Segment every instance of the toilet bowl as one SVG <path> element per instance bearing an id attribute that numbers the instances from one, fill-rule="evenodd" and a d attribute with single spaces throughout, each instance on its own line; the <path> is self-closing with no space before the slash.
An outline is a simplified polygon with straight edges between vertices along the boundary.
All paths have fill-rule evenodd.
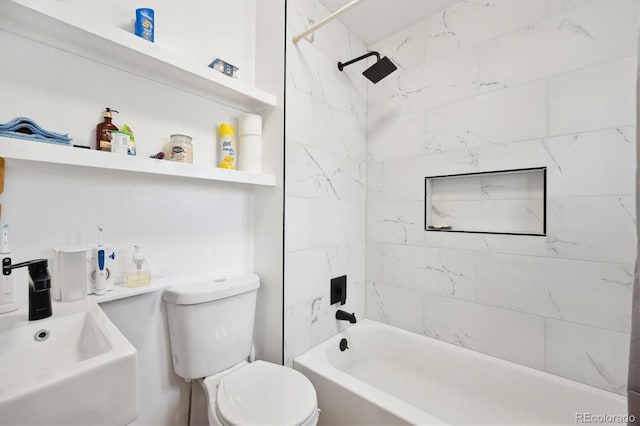
<path id="1" fill-rule="evenodd" d="M 314 426 L 318 419 L 317 395 L 311 382 L 299 372 L 283 366 L 263 361 L 247 362 L 251 349 L 256 298 L 259 280 L 255 274 L 244 274 L 218 279 L 175 286 L 165 291 L 164 298 L 166 305 L 173 364 L 175 373 L 187 380 L 197 380 L 205 393 L 208 422 L 212 425 L 275 425 Z"/>
<path id="2" fill-rule="evenodd" d="M 210 425 L 284 425 L 313 426 L 317 424 L 318 417 L 317 398 L 315 390 L 309 380 L 296 370 L 263 361 L 256 361 L 250 364 L 245 362 L 228 373 L 208 377 L 202 380 L 201 384 L 207 397 L 208 420 Z"/>

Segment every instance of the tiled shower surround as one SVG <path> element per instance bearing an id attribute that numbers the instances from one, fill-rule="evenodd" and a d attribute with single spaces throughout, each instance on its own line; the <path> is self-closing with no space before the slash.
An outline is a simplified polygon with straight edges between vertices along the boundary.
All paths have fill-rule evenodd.
<path id="1" fill-rule="evenodd" d="M 291 37 L 331 13 L 316 0 L 287 0 L 286 148 L 285 173 L 285 364 L 290 365 L 296 356 L 337 333 L 339 328 L 348 325 L 336 323 L 335 312 L 339 307 L 329 305 L 330 278 L 346 274 L 348 278 L 347 304 L 340 308 L 356 313 L 357 318 L 364 318 L 365 286 L 366 140 L 366 101 L 367 81 L 357 70 L 347 68 L 343 74 L 337 70 L 337 62 L 353 58 L 365 52 L 367 48 L 337 20 L 296 45 L 291 42 Z"/>
<path id="2" fill-rule="evenodd" d="M 636 0 L 466 0 L 369 47 L 391 57 L 400 69 L 377 85 L 369 85 L 367 110 L 366 317 L 619 393 L 625 392 L 630 322 L 631 287 L 635 254 L 635 106 L 639 4 Z M 432 176 L 547 166 L 547 235 L 540 237 L 424 231 L 424 177 Z M 500 188 L 482 188 L 481 201 L 499 200 Z"/>

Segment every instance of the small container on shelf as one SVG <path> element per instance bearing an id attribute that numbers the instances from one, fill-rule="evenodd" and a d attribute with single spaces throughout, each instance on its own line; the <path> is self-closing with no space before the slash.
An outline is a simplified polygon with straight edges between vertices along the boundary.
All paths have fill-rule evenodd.
<path id="1" fill-rule="evenodd" d="M 128 145 L 128 155 L 134 156 L 136 155 L 136 151 L 135 138 L 133 132 L 133 131 L 129 125 L 125 124 L 124 125 L 122 129 L 122 132 L 127 134 L 129 136 Z"/>
<path id="2" fill-rule="evenodd" d="M 262 153 L 263 149 L 262 130 L 262 116 L 248 113 L 241 116 L 239 124 L 239 143 L 238 170 L 256 173 L 262 173 Z"/>
<path id="3" fill-rule="evenodd" d="M 99 123 L 96 128 L 96 149 L 98 150 L 110 152 L 111 150 L 112 131 L 118 131 L 118 127 L 113 124 L 112 121 L 113 116 L 112 113 L 117 113 L 119 112 L 108 107 L 106 107 L 103 113 L 103 122 Z"/>
<path id="4" fill-rule="evenodd" d="M 212 62 L 207 66 L 218 71 L 226 75 L 234 78 L 238 78 L 238 74 L 239 68 L 223 60 L 218 58 L 214 58 Z"/>
<path id="5" fill-rule="evenodd" d="M 111 130 L 111 152 L 118 154 L 128 155 L 130 137 L 126 132 Z"/>
<path id="6" fill-rule="evenodd" d="M 146 259 L 142 250 L 144 246 L 140 245 L 134 245 L 135 249 L 130 266 L 125 279 L 125 286 L 130 288 L 143 286 L 151 283 L 151 274 L 148 261 Z"/>
<path id="7" fill-rule="evenodd" d="M 219 167 L 224 169 L 235 170 L 236 166 L 237 148 L 234 133 L 234 127 L 228 124 L 223 123 L 219 125 L 220 145 L 220 154 Z"/>
<path id="8" fill-rule="evenodd" d="M 168 159 L 172 161 L 193 164 L 193 155 L 192 138 L 189 136 L 181 134 L 174 134 L 170 136 L 169 151 Z"/>
<path id="9" fill-rule="evenodd" d="M 136 18 L 134 31 L 135 35 L 151 42 L 154 42 L 154 28 L 155 14 L 153 9 L 147 8 L 137 8 L 136 11 Z"/>

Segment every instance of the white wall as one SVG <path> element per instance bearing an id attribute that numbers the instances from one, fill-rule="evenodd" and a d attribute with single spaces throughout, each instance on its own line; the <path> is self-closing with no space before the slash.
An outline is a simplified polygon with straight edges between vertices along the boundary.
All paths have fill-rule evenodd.
<path id="1" fill-rule="evenodd" d="M 154 12 L 154 44 L 208 66 L 216 56 L 240 68 L 238 79 L 253 85 L 255 80 L 255 66 L 256 22 L 255 18 L 256 0 L 91 0 L 60 0 L 60 2 L 70 6 L 80 13 L 85 13 L 95 19 L 133 33 L 137 8 L 152 8 Z"/>
<path id="2" fill-rule="evenodd" d="M 264 266 L 264 244 L 253 243 L 270 237 L 264 230 L 280 228 L 280 239 L 272 239 L 276 250 L 282 251 L 282 128 L 283 81 L 279 85 L 266 82 L 263 88 L 279 95 L 279 109 L 265 112 L 265 171 L 278 175 L 279 187 L 257 189 L 248 185 L 213 182 L 57 165 L 49 165 L 7 160 L 5 191 L 2 195 L 2 221 L 10 224 L 12 249 L 16 260 L 30 259 L 47 253 L 50 248 L 65 244 L 96 243 L 98 225 L 104 227 L 104 239 L 120 248 L 143 242 L 153 272 L 179 283 L 200 277 L 224 275 L 254 269 L 265 277 L 260 291 L 258 316 L 260 336 L 256 336 L 258 357 L 282 362 L 282 261 Z M 47 129 L 70 133 L 76 143 L 93 145 L 95 128 L 106 105 L 122 111 L 113 121 L 118 125 L 128 123 L 135 131 L 139 155 L 144 156 L 160 151 L 171 133 L 185 133 L 193 136 L 195 162 L 213 165 L 217 125 L 221 122 L 233 122 L 241 112 L 7 33 L 0 30 L 0 51 L 4 57 L 0 72 L 0 123 L 19 115 L 31 117 Z M 136 424 L 153 425 L 187 424 L 188 386 L 173 373 L 164 309 L 160 292 L 103 304 L 106 312 L 138 350 L 140 407 Z M 230 14 L 224 23 L 226 48 L 244 56 L 255 51 L 255 4 L 251 1 L 198 2 L 199 23 L 206 7 L 213 23 L 226 11 Z M 283 26 L 260 30 L 262 35 L 271 42 L 263 48 L 282 53 Z M 173 9 L 184 6 L 184 2 L 157 2 L 165 24 Z M 16 280 L 16 290 L 21 300 L 26 301 L 26 276 Z M 164 34 L 163 41 L 178 46 L 190 38 L 173 38 Z M 254 58 L 240 66 L 252 76 Z M 110 6 L 134 7 L 126 2 L 112 2 Z M 212 35 L 211 31 L 203 30 L 200 42 Z M 272 6 L 283 14 L 283 1 Z M 194 8 L 175 12 L 177 18 Z M 195 46 L 182 45 L 186 54 Z M 104 7 L 112 15 L 115 9 Z"/>
<path id="3" fill-rule="evenodd" d="M 256 3 L 256 85 L 278 96 L 278 103 L 276 107 L 263 113 L 263 170 L 276 176 L 276 188 L 254 187 L 254 271 L 261 276 L 261 288 L 259 292 L 254 337 L 256 344 L 256 357 L 282 365 L 283 359 L 283 269 L 284 243 L 283 199 L 284 173 L 284 90 L 285 54 L 284 50 L 285 16 L 285 2 L 281 0 L 261 0 Z"/>
<path id="4" fill-rule="evenodd" d="M 361 319 L 364 313 L 365 229 L 364 223 L 365 207 L 366 79 L 360 75 L 364 64 L 355 65 L 341 73 L 337 68 L 337 62 L 351 59 L 365 52 L 365 46 L 337 20 L 314 33 L 312 39 L 293 44 L 291 38 L 308 27 L 311 20 L 316 22 L 330 14 L 317 0 L 289 0 L 287 4 L 287 47 L 285 203 L 285 364 L 290 365 L 295 357 L 348 325 L 335 319 L 335 311 L 339 308 L 355 313 Z M 347 305 L 329 305 L 330 278 L 344 274 L 348 276 Z"/>
<path id="5" fill-rule="evenodd" d="M 631 290 L 635 251 L 634 180 L 635 166 L 635 77 L 637 65 L 638 2 L 631 0 L 492 0 L 481 2 L 460 2 L 370 47 L 392 57 L 401 69 L 368 91 L 367 180 L 367 317 L 619 393 L 625 393 Z M 540 237 L 424 232 L 424 176 L 537 167 L 548 166 L 547 237 Z"/>

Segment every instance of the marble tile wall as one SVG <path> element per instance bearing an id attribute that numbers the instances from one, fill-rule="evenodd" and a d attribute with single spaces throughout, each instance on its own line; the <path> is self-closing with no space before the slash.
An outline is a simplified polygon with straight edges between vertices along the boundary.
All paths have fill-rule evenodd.
<path id="1" fill-rule="evenodd" d="M 472 0 L 460 2 L 370 47 L 393 59 L 401 69 L 368 90 L 366 193 L 366 315 L 370 318 L 618 393 L 625 392 L 632 277 L 635 258 L 635 83 L 637 68 L 638 1 L 632 0 Z M 523 168 L 547 166 L 547 237 L 424 232 L 424 176 Z"/>
<path id="2" fill-rule="evenodd" d="M 295 45 L 291 41 L 291 37 L 331 13 L 316 0 L 287 0 L 287 34 L 285 204 L 285 319 L 285 364 L 290 366 L 295 357 L 338 332 L 339 328 L 348 326 L 335 320 L 336 306 L 329 306 L 330 278 L 346 274 L 348 278 L 347 304 L 341 307 L 363 319 L 365 310 L 365 266 L 366 244 L 365 234 L 366 192 L 366 79 L 355 69 L 346 68 L 344 73 L 338 71 L 337 62 L 354 58 L 366 52 L 366 47 L 337 20 Z"/>

